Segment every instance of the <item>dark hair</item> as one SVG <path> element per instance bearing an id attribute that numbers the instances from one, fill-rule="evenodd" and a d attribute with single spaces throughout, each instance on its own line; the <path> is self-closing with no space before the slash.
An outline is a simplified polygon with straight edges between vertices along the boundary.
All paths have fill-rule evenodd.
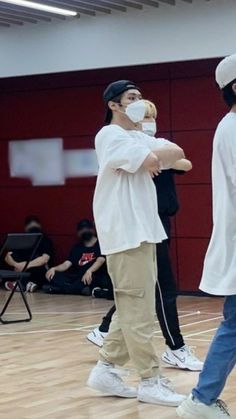
<path id="1" fill-rule="evenodd" d="M 76 227 L 77 232 L 85 228 L 92 229 L 94 229 L 94 223 L 88 219 L 84 219 L 80 220 L 77 224 L 77 229 Z"/>
<path id="2" fill-rule="evenodd" d="M 110 109 L 108 105 L 107 104 L 107 108 L 105 121 L 107 124 L 111 124 L 110 123 L 112 119 L 113 114 L 111 109 Z M 111 101 L 116 103 L 120 103 L 121 100 L 123 95 L 126 92 L 123 92 L 123 93 L 111 99 Z"/>
<path id="3" fill-rule="evenodd" d="M 33 222 L 35 222 L 39 224 L 40 224 L 40 221 L 38 217 L 33 215 L 29 215 L 31 216 L 27 216 L 25 219 L 24 225 L 26 226 Z"/>
<path id="4" fill-rule="evenodd" d="M 225 102 L 230 108 L 235 104 L 236 104 L 236 94 L 233 90 L 232 87 L 235 83 L 236 85 L 236 80 L 235 78 L 232 82 L 227 85 L 222 89 L 223 97 L 223 98 Z"/>
<path id="5" fill-rule="evenodd" d="M 29 225 L 31 223 L 36 223 L 40 224 L 40 222 L 39 218 L 35 215 L 28 215 L 28 217 L 26 217 L 25 222 L 25 226 Z"/>

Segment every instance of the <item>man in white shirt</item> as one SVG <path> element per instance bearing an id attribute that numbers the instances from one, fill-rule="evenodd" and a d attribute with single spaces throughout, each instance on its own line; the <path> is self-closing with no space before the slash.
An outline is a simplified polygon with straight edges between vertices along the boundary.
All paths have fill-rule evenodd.
<path id="1" fill-rule="evenodd" d="M 165 239 L 166 235 L 158 214 L 156 191 L 151 175 L 159 173 L 162 168 L 169 168 L 178 160 L 184 157 L 183 150 L 166 140 L 157 141 L 149 136 L 137 131 L 137 137 L 133 133 L 143 119 L 146 109 L 139 89 L 133 82 L 122 80 L 108 86 L 104 94 L 107 111 L 106 121 L 109 125 L 102 128 L 96 136 L 95 144 L 99 165 L 99 170 L 94 198 L 94 216 L 102 253 L 107 256 L 108 270 L 113 283 L 115 300 L 117 311 L 113 317 L 109 333 L 100 352 L 100 360 L 91 373 L 88 382 L 89 386 L 108 394 L 123 397 L 137 397 L 140 401 L 172 406 L 178 405 L 185 397 L 174 392 L 161 377 L 159 371 L 159 362 L 155 349 L 153 338 L 155 323 L 155 307 L 156 261 L 155 244 Z M 138 392 L 135 388 L 126 386 L 114 369 L 114 365 L 123 366 L 128 360 L 132 361 L 141 378 Z"/>
<path id="2" fill-rule="evenodd" d="M 191 348 L 184 342 L 184 338 L 180 330 L 177 308 L 177 292 L 175 279 L 173 274 L 169 252 L 169 248 L 171 236 L 171 226 L 170 217 L 177 213 L 179 206 L 175 187 L 174 174 L 182 174 L 192 169 L 192 163 L 184 158 L 178 162 L 176 162 L 173 168 L 169 170 L 163 170 L 161 174 L 153 178 L 156 189 L 158 202 L 158 212 L 168 239 L 156 245 L 158 277 L 156 289 L 156 312 L 160 327 L 167 346 L 161 358 L 167 364 L 184 370 L 201 371 L 203 364 L 195 355 Z M 116 309 L 114 305 L 103 318 L 102 323 L 87 335 L 87 340 L 102 348 L 104 340 L 108 333 L 112 317 Z M 157 117 L 157 110 L 155 104 L 145 99 L 146 112 L 144 120 L 141 124 L 141 128 L 144 133 L 152 137 L 155 137 L 157 129 L 156 121 Z M 94 293 L 102 295 L 105 291 L 97 289 Z M 132 135 L 137 136 L 137 131 L 128 131 Z M 141 135 L 140 141 L 143 140 Z"/>
<path id="3" fill-rule="evenodd" d="M 236 250 L 235 246 L 236 240 L 236 54 L 222 60 L 216 70 L 216 80 L 223 93 L 224 100 L 231 110 L 220 122 L 215 133 L 212 164 L 213 202 L 213 231 L 205 260 L 200 289 L 210 294 L 222 296 L 226 296 L 223 314 L 224 318 L 214 338 L 210 348 L 202 371 L 200 375 L 198 384 L 189 397 L 177 410 L 178 416 L 183 418 L 200 419 L 217 419 L 230 418 L 226 405 L 218 399 L 229 375 L 236 363 Z"/>

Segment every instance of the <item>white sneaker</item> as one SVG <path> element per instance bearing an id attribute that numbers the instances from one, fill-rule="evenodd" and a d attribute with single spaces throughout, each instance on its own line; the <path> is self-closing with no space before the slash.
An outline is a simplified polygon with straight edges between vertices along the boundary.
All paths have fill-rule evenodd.
<path id="1" fill-rule="evenodd" d="M 162 356 L 162 360 L 166 363 L 175 367 L 177 367 L 181 369 L 186 369 L 192 371 L 201 371 L 203 367 L 203 362 L 201 361 L 195 356 L 193 351 L 189 346 L 185 345 L 185 346 L 177 350 L 172 350 L 168 347 Z"/>
<path id="2" fill-rule="evenodd" d="M 170 386 L 170 382 L 168 379 L 161 377 L 153 377 L 155 378 L 145 379 L 141 380 L 138 391 L 138 400 L 142 402 L 175 407 L 180 405 L 186 398 L 186 396 L 176 393 L 174 389 Z"/>
<path id="3" fill-rule="evenodd" d="M 28 282 L 30 283 L 27 283 L 26 288 L 26 292 L 32 293 L 36 291 L 38 289 L 38 285 L 32 282 Z"/>
<path id="4" fill-rule="evenodd" d="M 87 339 L 94 344 L 102 348 L 105 337 L 109 334 L 100 331 L 99 328 L 95 328 L 94 330 L 87 335 Z"/>
<path id="5" fill-rule="evenodd" d="M 119 375 L 119 371 L 114 368 L 113 364 L 107 364 L 103 362 L 98 361 L 97 365 L 93 368 L 88 379 L 87 384 L 90 388 L 97 390 L 108 395 L 116 396 L 120 397 L 129 398 L 137 398 L 137 388 L 133 387 L 126 386 L 125 384 Z"/>
<path id="6" fill-rule="evenodd" d="M 178 407 L 176 411 L 178 417 L 188 419 L 227 419 L 231 418 L 231 417 L 224 402 L 217 400 L 217 402 L 210 406 L 208 406 L 200 402 L 201 401 L 194 400 L 191 394 L 188 399 L 187 399 Z"/>

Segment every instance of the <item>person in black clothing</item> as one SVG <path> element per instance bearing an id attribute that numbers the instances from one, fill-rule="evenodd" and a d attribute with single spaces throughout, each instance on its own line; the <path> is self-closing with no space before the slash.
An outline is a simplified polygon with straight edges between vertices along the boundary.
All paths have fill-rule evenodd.
<path id="1" fill-rule="evenodd" d="M 29 264 L 26 271 L 31 273 L 30 278 L 22 281 L 23 288 L 28 292 L 35 292 L 38 288 L 42 288 L 46 282 L 45 275 L 52 261 L 54 253 L 52 241 L 47 237 L 43 232 L 41 223 L 38 217 L 34 216 L 28 216 L 25 220 L 25 233 L 43 233 L 43 236 L 41 241 L 34 256 L 34 258 Z M 24 268 L 25 265 L 31 254 L 32 250 L 28 249 L 29 250 L 19 250 L 12 252 L 7 253 L 5 260 L 6 264 L 12 268 L 16 271 L 21 272 Z M 10 291 L 14 286 L 14 282 L 6 281 L 5 284 L 5 288 Z"/>
<path id="2" fill-rule="evenodd" d="M 176 192 L 174 177 L 175 174 L 181 174 L 192 169 L 192 165 L 188 160 L 184 159 L 176 163 L 174 168 L 169 170 L 163 170 L 161 174 L 153 178 L 157 190 L 158 204 L 158 212 L 166 232 L 168 239 L 156 245 L 157 254 L 158 274 L 156 289 L 156 312 L 165 341 L 167 346 L 166 350 L 162 356 L 162 360 L 170 365 L 184 369 L 197 371 L 202 369 L 203 363 L 194 355 L 189 347 L 185 343 L 182 335 L 180 329 L 177 308 L 177 289 L 170 258 L 169 249 L 171 234 L 171 217 L 175 215 L 179 209 L 179 205 Z M 114 305 L 105 316 L 100 326 L 88 334 L 87 339 L 99 346 L 103 346 L 103 341 L 108 332 L 112 317 L 116 309 Z M 147 134 L 154 137 L 156 133 L 156 119 L 157 113 L 155 105 L 149 101 L 145 101 L 147 110 L 142 126 L 142 130 Z"/>
<path id="3" fill-rule="evenodd" d="M 103 296 L 109 298 L 112 293 L 112 287 L 110 279 L 106 269 L 105 258 L 101 254 L 99 243 L 95 232 L 93 223 L 88 220 L 81 220 L 77 226 L 78 243 L 72 248 L 67 259 L 61 264 L 51 268 L 47 273 L 46 277 L 49 282 L 49 284 L 43 288 L 48 293 L 78 294 L 83 295 L 91 295 L 96 296 L 96 292 L 103 289 Z M 70 273 L 66 271 L 72 268 L 72 272 Z"/>
<path id="4" fill-rule="evenodd" d="M 156 245 L 158 261 L 158 279 L 156 289 L 156 312 L 167 347 L 171 349 L 171 351 L 175 351 L 185 347 L 184 340 L 180 330 L 177 307 L 177 288 L 175 279 L 172 268 L 169 250 L 169 248 L 171 237 L 171 217 L 175 216 L 179 209 L 179 205 L 176 190 L 174 176 L 177 174 L 182 174 L 185 172 L 172 169 L 168 170 L 162 171 L 161 175 L 153 178 L 156 187 L 158 200 L 158 211 L 168 239 Z M 168 359 L 171 354 L 168 350 L 162 355 Z"/>

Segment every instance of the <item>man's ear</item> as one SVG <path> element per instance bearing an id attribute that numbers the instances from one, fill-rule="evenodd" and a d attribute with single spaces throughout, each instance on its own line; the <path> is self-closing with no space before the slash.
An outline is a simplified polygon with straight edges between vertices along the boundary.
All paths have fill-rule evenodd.
<path id="1" fill-rule="evenodd" d="M 114 101 L 109 101 L 108 104 L 109 109 L 113 111 L 117 109 L 117 103 L 113 102 Z"/>
<path id="2" fill-rule="evenodd" d="M 236 95 L 236 84 L 235 82 L 232 86 L 232 89 L 235 95 Z"/>

